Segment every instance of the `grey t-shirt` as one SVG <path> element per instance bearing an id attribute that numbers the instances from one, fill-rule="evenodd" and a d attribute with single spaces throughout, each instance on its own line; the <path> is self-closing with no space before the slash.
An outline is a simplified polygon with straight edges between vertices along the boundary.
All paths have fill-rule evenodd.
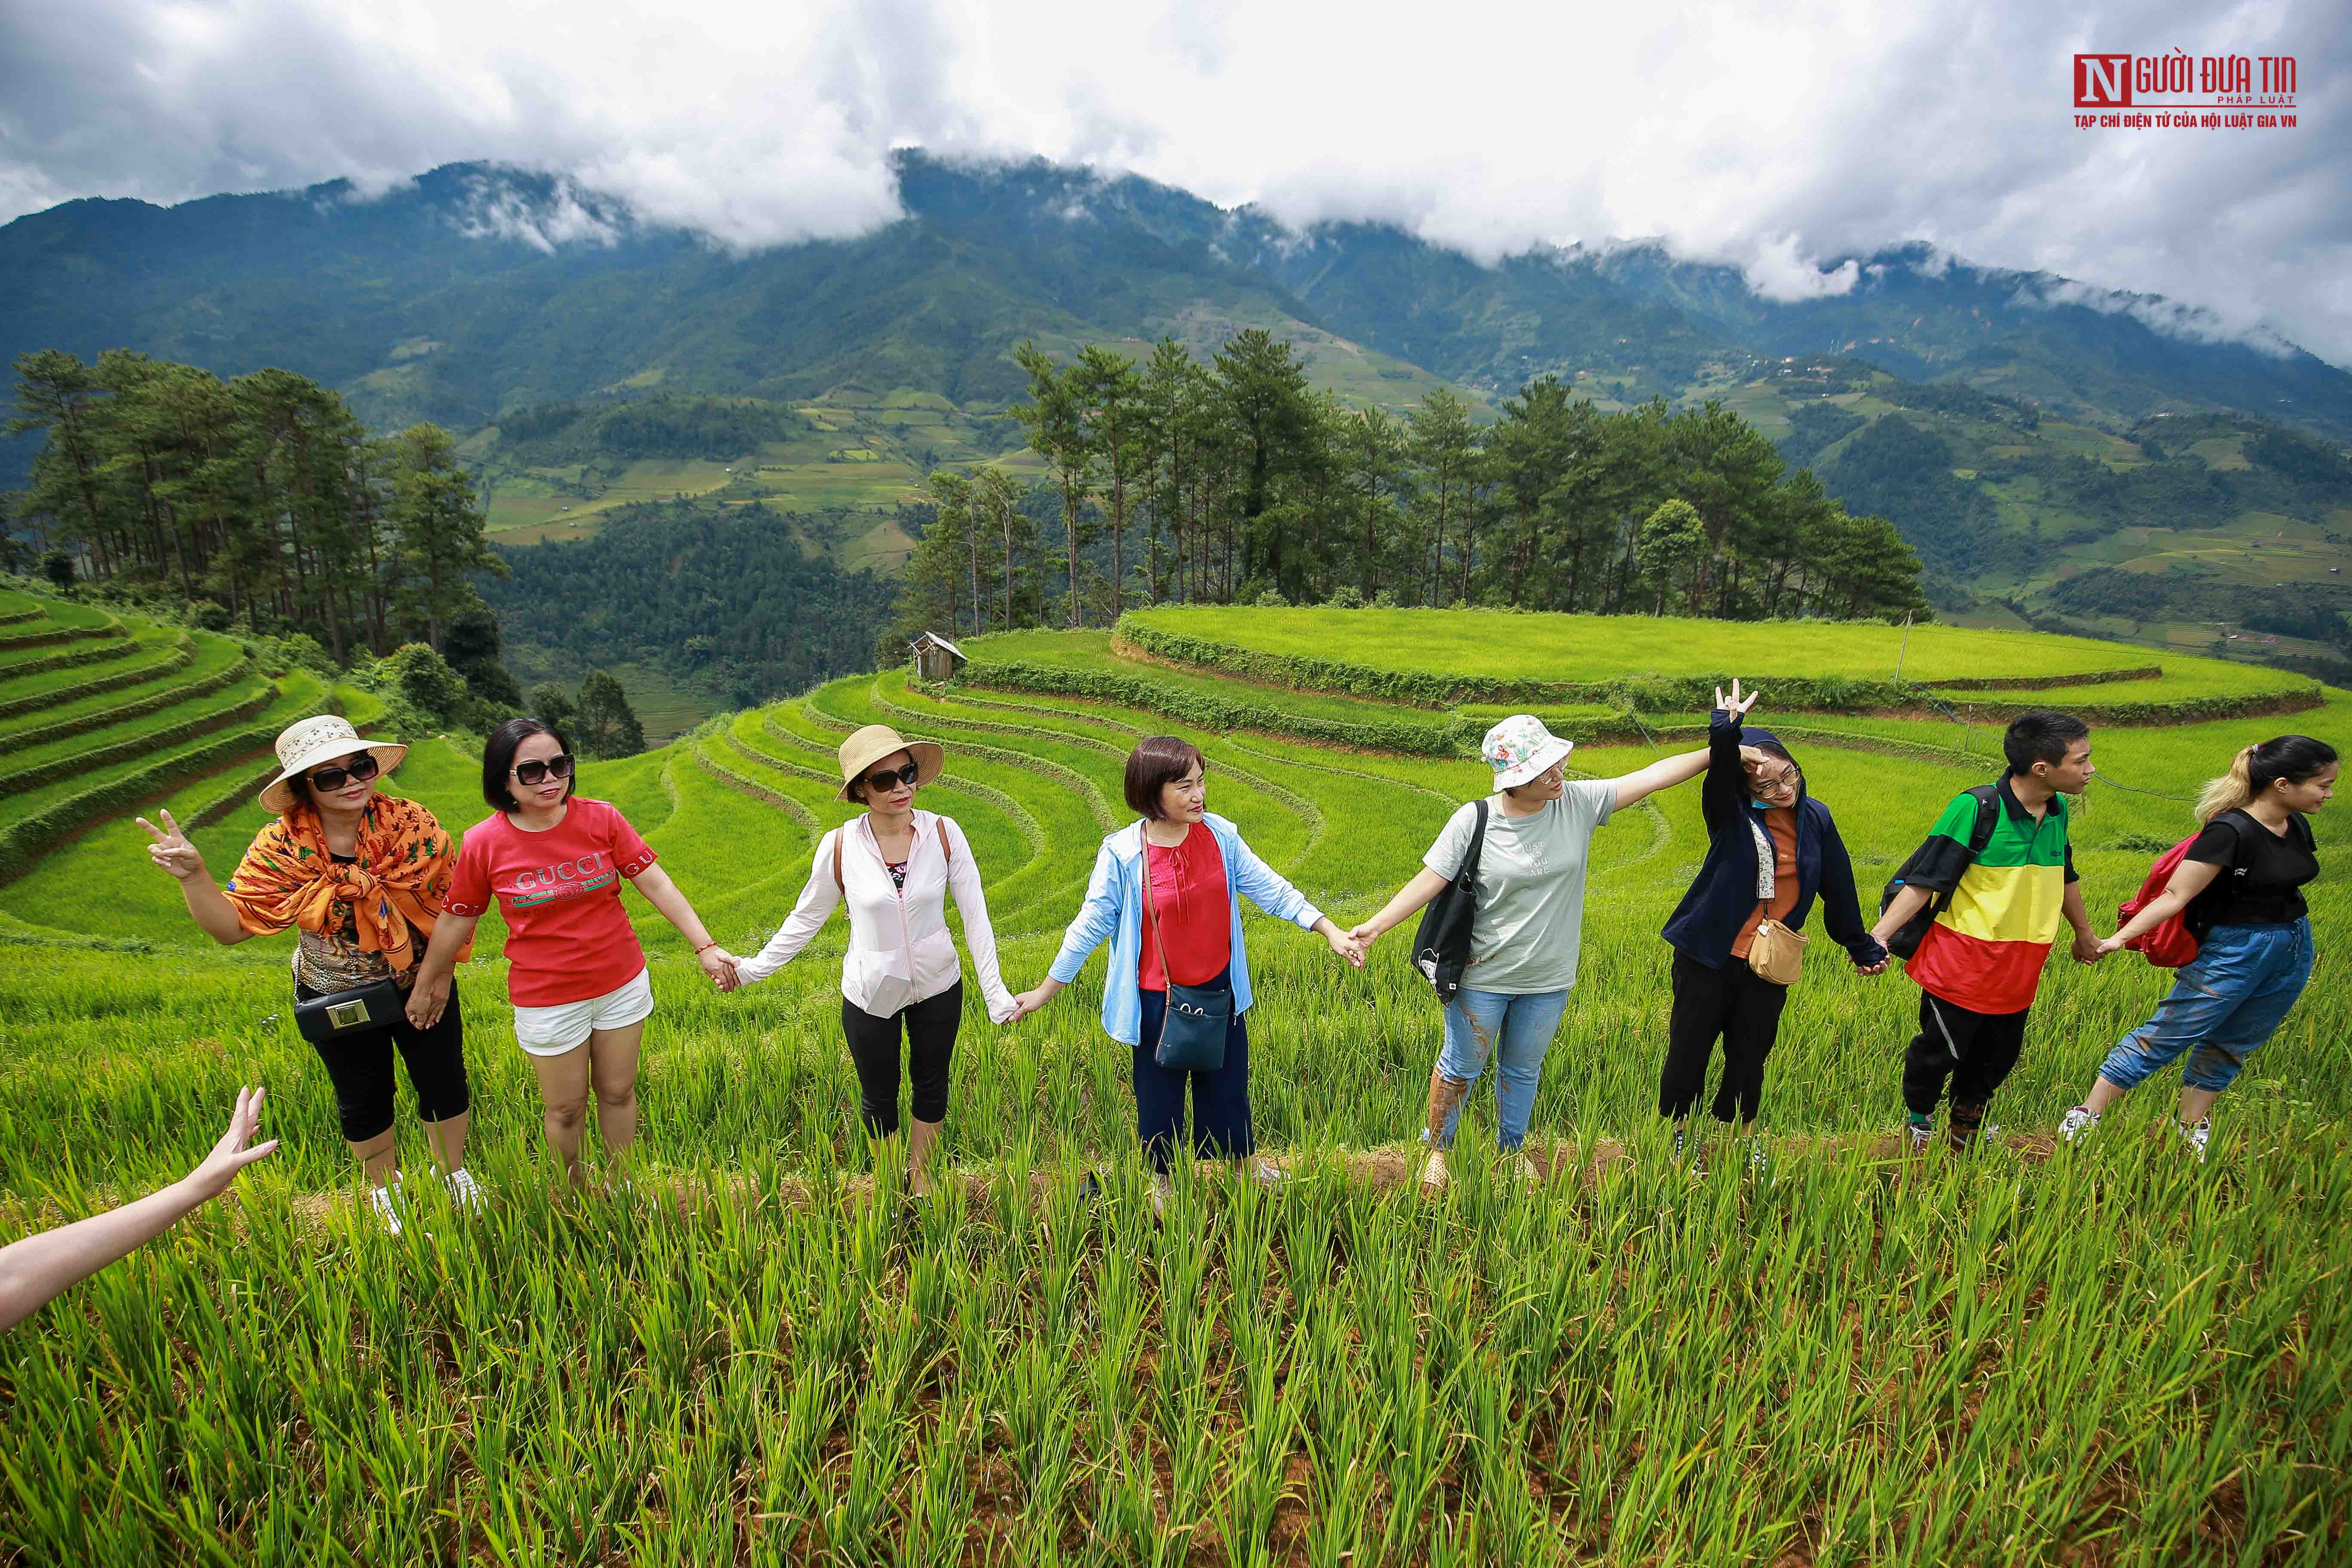
<path id="1" fill-rule="evenodd" d="M 1521 995 L 1572 987 L 1577 973 L 1589 847 L 1591 835 L 1614 811 L 1615 780 L 1567 782 L 1561 798 L 1529 816 L 1507 816 L 1497 799 L 1492 802 L 1476 878 L 1478 905 L 1473 927 L 1471 964 L 1462 979 L 1466 989 Z M 1450 879 L 1459 871 L 1475 822 L 1475 803 L 1458 808 L 1423 857 L 1426 868 Z"/>

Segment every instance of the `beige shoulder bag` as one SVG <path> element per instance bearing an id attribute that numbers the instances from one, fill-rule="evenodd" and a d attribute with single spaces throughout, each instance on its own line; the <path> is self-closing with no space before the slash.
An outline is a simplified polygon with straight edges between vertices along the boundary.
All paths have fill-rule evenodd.
<path id="1" fill-rule="evenodd" d="M 1784 986 L 1793 985 L 1799 978 L 1807 938 L 1768 914 L 1761 920 L 1752 938 L 1748 961 L 1752 971 L 1766 981 Z M 1755 839 L 1759 864 L 1757 892 L 1759 903 L 1769 904 L 1775 893 L 1775 859 L 1769 837 L 1751 817 L 1748 823 Z"/>

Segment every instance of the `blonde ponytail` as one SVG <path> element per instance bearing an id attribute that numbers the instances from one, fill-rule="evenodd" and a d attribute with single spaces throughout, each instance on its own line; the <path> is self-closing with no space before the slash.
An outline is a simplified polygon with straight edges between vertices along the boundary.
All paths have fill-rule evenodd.
<path id="1" fill-rule="evenodd" d="M 2195 806 L 2195 815 L 2200 823 L 2209 824 L 2217 817 L 2231 811 L 2242 809 L 2252 803 L 2256 794 L 2252 779 L 2253 761 L 2260 744 L 2246 745 L 2235 755 L 2228 773 L 2207 782 Z"/>

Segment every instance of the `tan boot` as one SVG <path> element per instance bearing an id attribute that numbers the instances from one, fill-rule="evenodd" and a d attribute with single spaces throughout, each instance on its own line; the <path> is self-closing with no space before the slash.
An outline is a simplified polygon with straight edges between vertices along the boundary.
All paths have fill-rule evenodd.
<path id="1" fill-rule="evenodd" d="M 933 1147 L 943 1127 L 943 1122 L 927 1122 L 918 1119 L 910 1119 L 908 1155 L 908 1192 L 915 1198 L 927 1198 L 933 1194 L 929 1166 Z"/>

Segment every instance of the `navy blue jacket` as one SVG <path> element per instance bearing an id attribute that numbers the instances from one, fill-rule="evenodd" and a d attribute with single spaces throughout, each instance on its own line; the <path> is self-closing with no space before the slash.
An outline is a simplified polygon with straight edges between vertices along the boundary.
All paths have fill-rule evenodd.
<path id="1" fill-rule="evenodd" d="M 1702 814 L 1711 837 L 1706 859 L 1662 933 L 1679 952 L 1708 968 L 1720 968 L 1730 959 L 1732 945 L 1758 904 L 1759 855 L 1750 820 L 1759 816 L 1750 805 L 1740 757 L 1743 731 L 1741 721 L 1719 709 L 1712 713 L 1709 735 L 1710 762 L 1702 787 Z M 1827 931 L 1860 967 L 1882 963 L 1886 955 L 1862 919 L 1851 861 L 1826 805 L 1804 793 L 1801 778 L 1796 816 L 1797 901 L 1783 922 L 1792 929 L 1802 929 L 1817 895 L 1822 900 Z M 1751 742 L 1772 742 L 1770 731 L 1759 730 L 1744 737 Z"/>

